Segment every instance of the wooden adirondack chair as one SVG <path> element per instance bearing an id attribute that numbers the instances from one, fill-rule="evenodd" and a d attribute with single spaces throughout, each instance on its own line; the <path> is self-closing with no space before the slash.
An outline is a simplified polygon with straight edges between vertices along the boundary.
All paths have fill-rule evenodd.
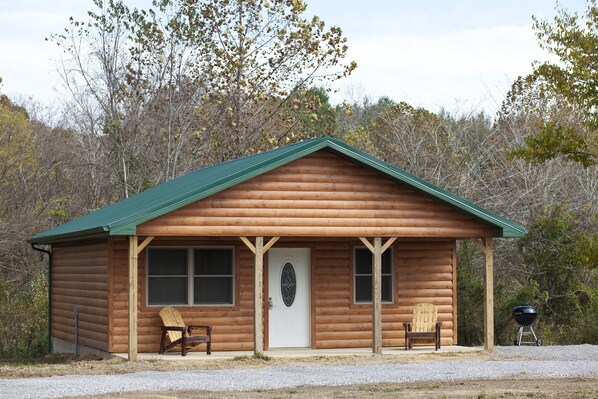
<path id="1" fill-rule="evenodd" d="M 435 350 L 440 349 L 440 330 L 443 322 L 437 322 L 437 308 L 434 304 L 425 303 L 415 304 L 413 308 L 413 319 L 412 323 L 403 322 L 403 325 L 405 329 L 405 350 L 413 347 L 412 339 L 435 339 Z"/>
<path id="2" fill-rule="evenodd" d="M 211 336 L 212 326 L 199 326 L 185 325 L 182 317 L 179 311 L 171 307 L 167 307 L 162 309 L 159 313 L 163 323 L 159 354 L 161 354 L 170 349 L 179 345 L 182 345 L 182 356 L 186 356 L 188 345 L 193 347 L 200 343 L 206 343 L 207 346 L 206 351 L 207 355 L 211 355 Z M 206 335 L 192 335 L 193 329 L 206 329 Z M 168 335 L 170 343 L 166 345 L 166 336 Z"/>

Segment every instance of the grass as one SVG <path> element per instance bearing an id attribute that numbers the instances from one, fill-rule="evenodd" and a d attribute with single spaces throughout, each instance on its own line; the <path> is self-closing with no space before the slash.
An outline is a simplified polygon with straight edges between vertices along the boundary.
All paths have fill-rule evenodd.
<path id="1" fill-rule="evenodd" d="M 475 397 L 478 399 L 496 399 L 519 398 L 525 397 L 532 398 L 543 398 L 554 397 L 544 392 L 529 392 L 525 393 L 521 392 L 505 392 L 488 395 L 483 390 Z M 579 396 L 582 397 L 587 397 L 585 396 Z"/>
<path id="2" fill-rule="evenodd" d="M 268 361 L 272 360 L 272 357 L 268 356 L 261 352 L 257 352 L 252 356 L 256 359 L 262 360 L 264 361 Z"/>
<path id="3" fill-rule="evenodd" d="M 422 385 L 417 387 L 417 389 L 421 389 L 432 390 L 438 389 L 441 387 L 440 384 L 428 384 L 426 385 Z"/>
<path id="4" fill-rule="evenodd" d="M 27 367 L 42 367 L 46 364 L 43 359 L 37 358 L 33 358 L 29 359 L 0 359 L 0 366 L 5 366 L 18 368 Z"/>
<path id="5" fill-rule="evenodd" d="M 272 399 L 288 399 L 284 396 L 280 396 L 280 391 L 268 389 L 253 389 L 252 392 L 264 394 L 267 394 L 264 396 L 260 395 L 260 397 L 267 398 L 268 398 L 272 395 L 276 395 L 277 396 L 272 396 Z M 296 389 L 292 388 L 291 389 L 287 389 L 284 393 L 290 395 L 292 395 L 300 393 L 300 391 Z M 248 356 L 247 356 L 247 358 L 252 358 Z"/>
<path id="6" fill-rule="evenodd" d="M 290 389 L 285 392 L 288 394 L 295 394 L 299 393 L 299 391 L 295 389 Z M 285 399 L 285 397 L 283 396 L 275 396 L 271 399 Z M 254 392 L 264 393 L 269 391 L 266 390 L 254 390 Z"/>
<path id="7" fill-rule="evenodd" d="M 374 392 L 372 393 L 379 392 L 388 393 L 399 392 L 403 390 L 403 388 L 399 387 L 390 387 L 378 386 L 374 385 L 372 386 L 359 386 L 358 385 L 357 390 L 361 392 Z"/>
<path id="8" fill-rule="evenodd" d="M 272 360 L 272 357 L 264 354 L 265 353 L 260 352 L 256 352 L 253 356 L 243 355 L 239 356 L 235 356 L 232 361 L 238 361 L 242 362 L 247 361 L 254 359 L 265 361 L 268 361 Z"/>
<path id="9" fill-rule="evenodd" d="M 363 385 L 357 387 L 357 391 L 363 392 L 382 393 L 392 393 L 404 391 L 406 388 L 404 387 L 388 386 L 377 384 L 379 385 Z M 441 388 L 441 384 L 424 384 L 411 387 L 408 389 L 415 390 L 435 390 Z"/>

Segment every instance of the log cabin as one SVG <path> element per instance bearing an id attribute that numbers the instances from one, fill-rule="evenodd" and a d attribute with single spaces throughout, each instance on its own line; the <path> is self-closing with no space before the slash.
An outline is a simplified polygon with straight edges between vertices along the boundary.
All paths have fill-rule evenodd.
<path id="1" fill-rule="evenodd" d="M 485 262 L 484 304 L 485 348 L 493 348 L 493 237 L 523 237 L 527 229 L 328 135 L 197 170 L 29 238 L 30 244 L 51 246 L 50 327 L 54 351 L 66 351 L 79 346 L 102 354 L 125 353 L 133 361 L 139 352 L 158 352 L 162 324 L 157 312 L 169 305 L 179 310 L 188 324 L 212 325 L 212 351 L 245 350 L 260 351 L 284 347 L 325 348 L 371 347 L 374 353 L 382 353 L 382 347 L 401 347 L 404 342 L 403 321 L 410 321 L 413 304 L 429 302 L 438 306 L 442 345 L 457 345 L 456 239 L 473 239 L 483 251 Z"/>

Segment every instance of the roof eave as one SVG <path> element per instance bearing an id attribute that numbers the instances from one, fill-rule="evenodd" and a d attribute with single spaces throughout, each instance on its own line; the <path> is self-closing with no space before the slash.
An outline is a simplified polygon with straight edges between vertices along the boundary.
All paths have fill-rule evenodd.
<path id="1" fill-rule="evenodd" d="M 495 236 L 495 237 L 508 238 L 521 238 L 525 236 L 528 232 L 528 230 L 522 227 L 522 229 L 518 230 L 510 228 L 505 228 L 501 229 L 500 234 L 496 235 Z"/>
<path id="2" fill-rule="evenodd" d="M 27 243 L 31 244 L 48 245 L 63 242 L 78 241 L 91 239 L 104 238 L 110 235 L 109 229 L 105 226 L 94 228 L 82 231 L 72 232 L 61 234 L 54 234 L 45 236 L 43 235 L 37 235 L 32 237 L 27 240 Z"/>

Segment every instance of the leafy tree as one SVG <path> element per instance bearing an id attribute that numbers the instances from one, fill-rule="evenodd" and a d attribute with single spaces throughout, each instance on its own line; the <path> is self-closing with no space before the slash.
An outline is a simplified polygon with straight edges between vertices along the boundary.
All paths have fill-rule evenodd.
<path id="1" fill-rule="evenodd" d="M 287 130 L 294 137 L 287 137 L 288 141 L 326 135 L 333 135 L 335 131 L 337 109 L 330 104 L 328 95 L 325 89 L 321 88 L 312 88 L 308 89 L 299 90 L 296 94 L 285 106 L 286 112 L 292 120 Z M 288 132 L 281 132 L 283 138 Z"/>
<path id="2" fill-rule="evenodd" d="M 287 139 L 289 132 L 301 130 L 292 126 L 298 121 L 293 119 L 291 126 L 281 126 L 286 110 L 291 109 L 306 112 L 319 107 L 323 100 L 322 96 L 308 96 L 310 87 L 317 85 L 323 87 L 329 82 L 349 75 L 357 65 L 353 62 L 346 64 L 342 63 L 347 51 L 346 40 L 339 27 L 326 28 L 324 21 L 315 16 L 310 19 L 303 17 L 308 5 L 302 0 L 257 0 L 253 1 L 235 0 L 207 0 L 193 2 L 193 7 L 202 16 L 200 24 L 209 48 L 205 53 L 204 68 L 206 87 L 202 103 L 210 104 L 211 112 L 203 112 L 203 129 L 216 143 L 215 151 L 221 160 L 255 151 L 257 141 L 280 142 Z M 308 119 L 306 127 L 314 122 Z M 207 108 L 200 106 L 200 112 Z"/>
<path id="3" fill-rule="evenodd" d="M 92 0 L 95 7 L 86 21 L 71 20 L 66 32 L 49 38 L 64 50 L 66 55 L 60 71 L 72 97 L 71 122 L 76 131 L 86 137 L 87 154 L 93 158 L 98 148 L 111 162 L 104 167 L 115 174 L 115 198 L 126 196 L 198 167 L 260 150 L 305 137 L 313 121 L 300 116 L 321 107 L 323 98 L 309 87 L 346 76 L 355 68 L 354 64 L 342 64 L 347 48 L 341 30 L 335 27 L 327 28 L 319 18 L 305 19 L 306 3 L 296 0 L 255 1 L 231 0 L 154 0 L 147 9 L 130 9 L 122 0 Z"/>
<path id="4" fill-rule="evenodd" d="M 0 334 L 3 338 L 0 342 L 0 358 L 37 356 L 46 352 L 47 310 L 47 294 L 44 263 L 31 256 L 31 252 L 25 242 L 27 237 L 40 227 L 46 208 L 46 171 L 39 153 L 36 132 L 27 112 L 23 106 L 16 105 L 5 96 L 0 94 L 0 321 Z"/>
<path id="5" fill-rule="evenodd" d="M 484 341 L 483 312 L 483 294 L 484 290 L 481 266 L 476 265 L 476 258 L 479 258 L 479 251 L 473 242 L 469 241 L 459 242 L 457 256 L 458 261 L 457 266 L 458 324 L 458 344 L 465 346 L 475 346 L 482 345 Z"/>
<path id="6" fill-rule="evenodd" d="M 15 270 L 19 262 L 15 262 L 20 254 L 11 252 L 10 244 L 14 243 L 16 239 L 25 238 L 23 233 L 34 221 L 34 215 L 31 215 L 25 205 L 30 205 L 28 195 L 33 195 L 32 201 L 36 199 L 33 190 L 32 184 L 36 183 L 40 175 L 39 161 L 37 156 L 33 130 L 27 115 L 22 108 L 13 104 L 4 96 L 0 96 L 0 274 L 11 270 Z"/>
<path id="7" fill-rule="evenodd" d="M 41 269 L 36 269 L 36 272 L 29 281 L 19 284 L 0 277 L 0 321 L 0 332 L 3 338 L 0 342 L 0 359 L 24 359 L 42 356 L 48 352 L 47 341 L 47 319 L 48 313 L 47 279 Z"/>
<path id="8" fill-rule="evenodd" d="M 384 112 L 390 107 L 396 105 L 394 101 L 387 97 L 381 97 L 377 102 L 373 102 L 367 96 L 351 103 L 346 103 L 338 107 L 336 122 L 336 135 L 352 145 L 359 147 L 368 152 L 377 153 L 376 145 L 371 141 L 375 135 L 370 135 L 368 130 L 374 119 Z"/>
<path id="9" fill-rule="evenodd" d="M 542 48 L 558 57 L 559 63 L 536 63 L 533 73 L 515 82 L 502 109 L 502 115 L 540 111 L 537 130 L 524 139 L 524 142 L 514 147 L 510 156 L 522 158 L 534 163 L 538 163 L 559 157 L 589 167 L 598 163 L 598 10 L 595 0 L 589 0 L 586 12 L 583 16 L 558 8 L 558 13 L 552 22 L 534 19 L 534 28 Z"/>
<path id="10" fill-rule="evenodd" d="M 452 172 L 449 165 L 453 156 L 453 148 L 449 134 L 449 125 L 446 119 L 423 108 L 416 108 L 404 102 L 395 103 L 383 98 L 377 104 L 378 111 L 365 128 L 367 132 L 367 140 L 372 143 L 376 154 L 383 159 L 423 178 L 433 183 L 449 188 Z"/>
<path id="11" fill-rule="evenodd" d="M 194 121 L 194 114 L 203 75 L 199 64 L 203 58 L 202 35 L 195 21 L 189 18 L 186 7 L 174 7 L 170 1 L 154 1 L 151 9 L 131 9 L 120 0 L 93 0 L 95 9 L 88 12 L 88 19 L 81 21 L 71 18 L 69 26 L 62 34 L 53 35 L 49 39 L 61 47 L 65 54 L 59 70 L 70 95 L 68 126 L 75 131 L 88 156 L 90 165 L 105 162 L 102 166 L 113 174 L 113 187 L 107 194 L 108 200 L 125 197 L 197 167 L 201 144 Z M 99 178 L 100 174 L 89 169 L 90 178 Z M 97 158 L 97 154 L 105 155 L 106 159 Z"/>
<path id="12" fill-rule="evenodd" d="M 553 206 L 545 209 L 533 217 L 529 227 L 529 233 L 519 241 L 519 249 L 527 271 L 522 277 L 523 288 L 521 295 L 539 306 L 542 329 L 550 341 L 564 343 L 597 342 L 598 336 L 595 331 L 595 317 L 598 312 L 598 290 L 596 286 L 598 275 L 598 218 L 566 211 L 562 206 Z"/>

